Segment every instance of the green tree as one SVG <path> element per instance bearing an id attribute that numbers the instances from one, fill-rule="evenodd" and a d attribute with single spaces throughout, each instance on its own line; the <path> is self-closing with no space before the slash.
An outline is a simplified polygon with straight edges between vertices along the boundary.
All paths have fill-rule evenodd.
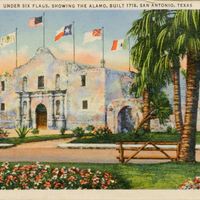
<path id="1" fill-rule="evenodd" d="M 159 56 L 159 52 L 157 47 L 157 43 L 156 39 L 160 31 L 161 25 L 165 17 L 162 11 L 147 10 L 142 13 L 142 17 L 134 22 L 131 28 L 128 32 L 128 36 L 134 39 L 135 43 L 131 49 L 131 59 L 133 64 L 138 69 L 139 73 L 135 75 L 135 77 L 133 85 L 137 96 L 143 96 L 143 119 L 148 118 L 143 125 L 144 129 L 149 132 L 150 128 L 150 120 L 147 116 L 149 115 L 150 111 L 150 97 L 151 95 L 150 91 L 157 91 L 166 85 L 166 80 L 170 78 L 168 73 L 163 73 L 161 77 L 160 74 L 154 74 L 154 66 L 156 65 L 156 61 Z M 156 90 L 152 90 L 152 88 L 157 88 Z M 164 80 L 162 76 L 166 76 Z"/>
<path id="2" fill-rule="evenodd" d="M 173 27 L 173 17 L 175 13 L 174 11 L 168 11 L 168 13 L 165 13 L 166 15 L 165 21 L 162 25 L 162 27 L 157 39 L 160 52 L 160 56 L 156 66 L 155 69 L 156 73 L 160 73 L 161 75 L 164 71 L 168 71 L 172 73 L 173 90 L 174 94 L 173 95 L 173 106 L 175 118 L 175 126 L 178 132 L 180 133 L 182 132 L 183 124 L 182 114 L 181 99 L 180 78 L 180 54 L 177 50 L 175 46 L 175 44 L 176 40 L 179 35 L 179 30 L 175 31 Z"/>
<path id="3" fill-rule="evenodd" d="M 181 55 L 187 55 L 187 66 L 186 85 L 186 89 L 185 116 L 183 129 L 181 138 L 180 161 L 193 162 L 195 161 L 195 155 L 196 133 L 197 117 L 199 94 L 200 68 L 200 10 L 179 10 L 175 12 L 174 21 L 174 30 L 179 32 L 179 35 L 176 40 L 175 45 L 177 49 Z"/>

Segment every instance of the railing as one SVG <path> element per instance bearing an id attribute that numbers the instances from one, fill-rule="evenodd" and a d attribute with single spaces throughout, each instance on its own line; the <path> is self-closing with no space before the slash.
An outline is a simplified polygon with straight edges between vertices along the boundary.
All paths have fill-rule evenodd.
<path id="1" fill-rule="evenodd" d="M 119 153 L 119 154 L 117 157 L 118 160 L 122 163 L 126 163 L 130 161 L 132 159 L 168 159 L 172 161 L 174 161 L 178 160 L 180 151 L 180 143 L 178 142 L 153 142 L 149 141 L 147 142 L 121 142 L 117 143 L 116 151 L 117 149 Z M 154 155 L 150 154 L 146 155 L 137 155 L 141 152 L 144 152 L 142 151 L 159 152 L 160 152 L 160 155 Z M 174 155 L 169 154 L 169 151 L 174 151 L 177 153 Z"/>

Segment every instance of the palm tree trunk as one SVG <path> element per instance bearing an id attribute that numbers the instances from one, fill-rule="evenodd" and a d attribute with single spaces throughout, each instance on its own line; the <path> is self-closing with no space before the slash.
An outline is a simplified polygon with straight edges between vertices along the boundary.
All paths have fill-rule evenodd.
<path id="1" fill-rule="evenodd" d="M 174 110 L 175 120 L 175 124 L 176 130 L 180 133 L 182 132 L 183 126 L 182 112 L 181 107 L 181 95 L 180 82 L 180 78 L 179 67 L 174 66 L 173 71 L 173 78 L 174 94 Z"/>
<path id="2" fill-rule="evenodd" d="M 155 111 L 150 111 L 152 112 L 148 113 L 147 117 L 146 115 L 145 118 L 142 119 L 136 128 L 135 131 L 138 131 L 145 123 L 146 122 L 152 119 L 155 119 L 157 117 L 153 116 L 153 112 Z"/>
<path id="3" fill-rule="evenodd" d="M 150 98 L 148 89 L 144 89 L 143 94 L 143 118 L 146 118 L 150 112 Z M 146 131 L 150 131 L 150 119 L 146 121 L 143 125 L 144 130 Z"/>
<path id="4" fill-rule="evenodd" d="M 199 85 L 200 65 L 196 60 L 191 57 L 194 56 L 190 53 L 188 56 L 187 70 L 186 87 L 186 98 L 185 113 L 185 117 L 183 130 L 181 138 L 180 157 L 180 161 L 189 162 L 194 162 L 195 160 L 195 153 L 196 135 L 197 115 L 198 108 L 199 92 Z"/>

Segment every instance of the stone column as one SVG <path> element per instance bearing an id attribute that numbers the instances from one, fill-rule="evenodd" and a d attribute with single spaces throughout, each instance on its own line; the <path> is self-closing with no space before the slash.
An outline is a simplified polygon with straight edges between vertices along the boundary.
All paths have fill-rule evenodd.
<path id="1" fill-rule="evenodd" d="M 31 94 L 28 95 L 27 106 L 27 125 L 28 127 L 32 127 L 32 123 L 31 112 Z"/>
<path id="2" fill-rule="evenodd" d="M 17 120 L 16 126 L 19 127 L 23 124 L 21 124 L 22 120 L 22 100 L 21 93 L 19 93 L 19 95 L 17 99 L 17 107 L 18 105 L 17 110 L 17 119 L 16 122 Z"/>
<path id="3" fill-rule="evenodd" d="M 55 101 L 54 103 L 55 99 L 54 101 L 54 95 L 52 92 L 49 96 L 49 110 L 48 119 L 49 117 L 48 122 L 48 127 L 52 129 L 56 128 L 55 127 L 55 119 L 54 108 L 55 106 L 54 105 Z"/>
<path id="4" fill-rule="evenodd" d="M 64 107 L 65 101 L 65 94 L 63 93 L 61 94 L 60 109 L 60 116 L 58 126 L 58 128 L 65 128 L 66 127 L 65 118 L 65 105 Z"/>
<path id="5" fill-rule="evenodd" d="M 65 119 L 65 115 L 64 104 L 65 100 L 64 102 L 65 98 L 65 96 L 63 93 L 61 96 L 61 100 L 60 109 L 61 107 L 60 119 Z"/>

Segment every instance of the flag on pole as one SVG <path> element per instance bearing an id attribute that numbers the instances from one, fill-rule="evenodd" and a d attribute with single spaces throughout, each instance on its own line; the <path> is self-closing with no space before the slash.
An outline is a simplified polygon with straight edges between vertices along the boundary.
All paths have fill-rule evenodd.
<path id="1" fill-rule="evenodd" d="M 125 49 L 125 40 L 123 39 L 119 39 L 117 40 L 113 40 L 113 42 L 112 46 L 111 51 L 116 51 L 120 50 Z"/>
<path id="2" fill-rule="evenodd" d="M 101 40 L 102 38 L 102 29 L 95 29 L 89 32 L 86 32 L 84 35 L 84 39 L 83 43 L 85 44 L 86 43 L 92 42 L 96 40 Z"/>
<path id="3" fill-rule="evenodd" d="M 35 28 L 43 25 L 43 17 L 42 16 L 38 17 L 30 18 L 28 22 L 28 26 L 31 28 Z"/>
<path id="4" fill-rule="evenodd" d="M 16 32 L 14 32 L 9 34 L 8 34 L 4 36 L 0 37 L 0 48 L 4 47 L 13 43 L 16 41 Z"/>
<path id="5" fill-rule="evenodd" d="M 57 32 L 54 40 L 56 41 L 63 37 L 64 36 L 72 35 L 72 24 L 65 26 L 59 29 Z"/>

